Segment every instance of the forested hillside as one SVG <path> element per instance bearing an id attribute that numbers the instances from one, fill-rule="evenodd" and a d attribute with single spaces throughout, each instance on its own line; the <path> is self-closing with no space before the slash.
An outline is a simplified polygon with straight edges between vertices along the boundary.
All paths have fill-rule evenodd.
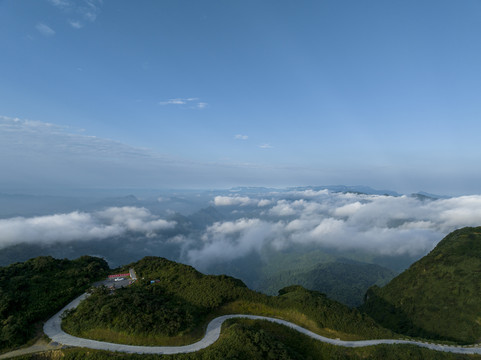
<path id="1" fill-rule="evenodd" d="M 0 269 L 0 351 L 23 344 L 34 335 L 36 323 L 47 319 L 60 309 L 71 300 L 82 293 L 92 282 L 105 276 L 109 266 L 104 260 L 95 257 L 83 256 L 76 260 L 58 260 L 51 257 L 39 257 L 31 259 L 23 263 L 16 263 Z"/>
<path id="2" fill-rule="evenodd" d="M 296 285 L 281 289 L 278 296 L 268 296 L 248 289 L 242 281 L 226 276 L 203 275 L 192 267 L 157 257 L 148 257 L 114 271 L 125 272 L 132 266 L 140 279 L 131 286 L 112 291 L 104 286 L 93 290 L 92 294 L 63 320 L 63 328 L 73 334 L 108 341 L 147 345 L 178 345 L 191 343 L 204 336 L 204 327 L 208 320 L 221 314 L 242 313 L 272 316 L 289 320 L 323 335 L 348 340 L 396 337 L 396 334 L 380 326 L 366 314 L 329 299 L 323 294 Z M 9 318 L 2 318 L 2 349 L 24 343 L 34 333 L 31 324 L 47 318 L 71 299 L 86 289 L 90 283 L 106 274 L 107 264 L 99 258 L 83 257 L 74 261 L 56 260 L 50 257 L 41 257 L 0 269 L 2 315 L 9 313 Z M 377 346 L 358 349 L 343 348 L 317 342 L 283 326 L 266 322 L 236 319 L 226 322 L 220 339 L 213 345 L 196 353 L 172 356 L 168 359 L 309 359 L 324 358 L 355 359 L 477 359 L 481 357 L 436 352 L 411 346 Z M 384 288 L 371 289 L 365 308 L 381 307 L 374 315 L 397 320 L 399 312 L 386 315 L 386 311 L 399 310 L 372 301 L 372 294 L 387 289 L 412 271 L 422 271 L 424 278 L 418 274 L 406 279 L 414 284 L 428 280 L 426 289 L 440 296 L 443 282 L 432 285 L 432 278 L 440 280 L 465 275 L 474 284 L 460 295 L 463 304 L 477 304 L 472 295 L 481 285 L 476 274 L 481 256 L 478 246 L 481 228 L 458 230 L 445 238 L 436 249 Z M 168 357 L 145 355 L 114 354 L 95 350 L 71 349 L 25 357 L 33 359 L 74 358 L 104 359 L 117 356 L 126 359 L 159 359 Z M 415 335 L 428 336 L 433 334 L 423 329 Z M 400 290 L 412 295 L 414 291 L 407 288 Z M 435 335 L 440 338 L 455 340 L 454 337 Z M 463 279 L 458 279 L 462 286 L 467 286 Z M 459 330 L 467 324 L 460 321 Z M 417 290 L 420 294 L 424 288 L 420 285 Z M 14 335 L 7 344 L 8 334 Z M 465 317 L 461 314 L 457 314 L 458 320 Z M 429 301 L 421 299 L 420 305 Z M 438 306 L 431 298 L 432 306 Z M 449 321 L 457 321 L 453 316 Z"/>
<path id="3" fill-rule="evenodd" d="M 147 345 L 158 344 L 180 344 L 189 343 L 203 336 L 203 327 L 209 319 L 221 314 L 240 313 L 274 316 L 290 320 L 324 335 L 350 339 L 392 337 L 392 333 L 376 324 L 373 320 L 358 311 L 329 299 L 321 293 L 306 290 L 298 285 L 282 289 L 279 296 L 269 296 L 249 290 L 240 280 L 225 276 L 204 275 L 189 266 L 176 263 L 162 258 L 148 257 L 125 268 L 134 267 L 140 279 L 132 287 L 116 290 L 112 295 L 108 289 L 98 289 L 64 320 L 64 328 L 73 334 L 103 340 Z M 157 281 L 151 284 L 151 280 Z"/>
<path id="4" fill-rule="evenodd" d="M 380 323 L 398 332 L 410 335 L 459 341 L 468 343 L 481 341 L 481 227 L 465 228 L 453 232 L 447 236 L 428 254 L 382 288 L 374 287 L 369 290 L 366 296 L 366 302 L 362 308 Z"/>
<path id="5" fill-rule="evenodd" d="M 345 261 L 337 261 L 318 265 L 317 267 L 309 271 L 295 271 L 291 270 L 285 271 L 265 279 L 259 287 L 269 294 L 273 294 L 279 289 L 289 285 L 296 284 L 301 285 L 307 289 L 316 290 L 326 294 L 330 298 L 352 307 L 358 306 L 362 304 L 367 289 L 375 284 L 378 285 L 383 285 L 393 278 L 395 274 L 392 270 L 373 264 L 361 263 L 347 260 Z"/>

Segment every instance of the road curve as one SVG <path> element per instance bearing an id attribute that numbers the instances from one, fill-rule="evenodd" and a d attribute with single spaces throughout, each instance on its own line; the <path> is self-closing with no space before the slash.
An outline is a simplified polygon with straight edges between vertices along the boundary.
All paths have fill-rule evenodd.
<path id="1" fill-rule="evenodd" d="M 322 336 L 312 332 L 302 327 L 287 321 L 269 317 L 250 315 L 237 314 L 220 316 L 214 319 L 208 324 L 205 336 L 199 341 L 190 345 L 180 346 L 140 346 L 111 343 L 76 337 L 65 333 L 61 328 L 61 316 L 65 310 L 76 308 L 80 302 L 87 297 L 87 294 L 83 294 L 67 305 L 44 324 L 44 333 L 55 342 L 70 346 L 81 347 L 102 350 L 130 353 L 147 354 L 174 354 L 194 352 L 205 348 L 211 345 L 219 338 L 222 325 L 224 321 L 234 318 L 245 318 L 257 320 L 264 320 L 284 325 L 317 340 L 334 345 L 348 347 L 361 347 L 385 344 L 409 344 L 427 348 L 433 350 L 456 353 L 467 354 L 481 354 L 481 347 L 465 347 L 436 344 L 407 340 L 384 339 L 353 341 L 346 341 L 333 339 Z"/>

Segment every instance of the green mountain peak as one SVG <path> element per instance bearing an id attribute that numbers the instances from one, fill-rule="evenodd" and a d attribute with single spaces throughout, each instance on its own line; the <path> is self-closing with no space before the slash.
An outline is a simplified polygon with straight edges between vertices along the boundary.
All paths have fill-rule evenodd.
<path id="1" fill-rule="evenodd" d="M 469 343 L 481 341 L 481 227 L 459 229 L 446 236 L 432 251 L 382 288 L 373 287 L 368 290 L 362 309 L 381 324 L 395 331 L 409 335 L 450 340 Z"/>

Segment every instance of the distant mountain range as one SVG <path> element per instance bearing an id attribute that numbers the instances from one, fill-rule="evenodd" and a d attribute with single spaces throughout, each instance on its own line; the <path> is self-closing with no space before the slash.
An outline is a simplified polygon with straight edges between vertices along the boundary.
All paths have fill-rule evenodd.
<path id="1" fill-rule="evenodd" d="M 370 187 L 361 185 L 357 186 L 333 185 L 327 186 L 313 186 L 297 187 L 289 188 L 289 190 L 301 191 L 310 190 L 317 191 L 324 190 L 328 190 L 332 192 L 358 193 L 362 194 L 373 195 L 381 195 L 398 196 L 402 195 L 395 191 L 389 190 L 377 190 Z"/>

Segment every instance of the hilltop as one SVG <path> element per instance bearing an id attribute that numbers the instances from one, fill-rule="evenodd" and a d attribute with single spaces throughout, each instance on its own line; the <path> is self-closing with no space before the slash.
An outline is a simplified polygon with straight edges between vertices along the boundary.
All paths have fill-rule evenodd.
<path id="1" fill-rule="evenodd" d="M 453 232 L 447 236 L 427 255 L 415 263 L 408 269 L 381 288 L 374 286 L 366 293 L 366 302 L 361 308 L 381 324 L 397 332 L 413 336 L 450 340 L 467 343 L 477 342 L 481 341 L 481 227 L 465 228 Z"/>
<path id="2" fill-rule="evenodd" d="M 299 324 L 321 334 L 348 339 L 392 337 L 393 333 L 381 327 L 368 317 L 315 291 L 309 291 L 300 286 L 292 286 L 282 289 L 277 296 L 268 296 L 251 290 L 240 280 L 224 275 L 204 275 L 190 266 L 157 257 L 147 257 L 118 271 L 123 271 L 134 267 L 140 280 L 129 287 L 119 289 L 112 293 L 107 288 L 99 288 L 75 310 L 66 317 L 63 325 L 66 330 L 74 335 L 107 341 L 113 341 L 141 345 L 177 345 L 190 343 L 203 336 L 203 327 L 208 320 L 219 315 L 237 313 L 253 314 L 279 317 Z"/>

